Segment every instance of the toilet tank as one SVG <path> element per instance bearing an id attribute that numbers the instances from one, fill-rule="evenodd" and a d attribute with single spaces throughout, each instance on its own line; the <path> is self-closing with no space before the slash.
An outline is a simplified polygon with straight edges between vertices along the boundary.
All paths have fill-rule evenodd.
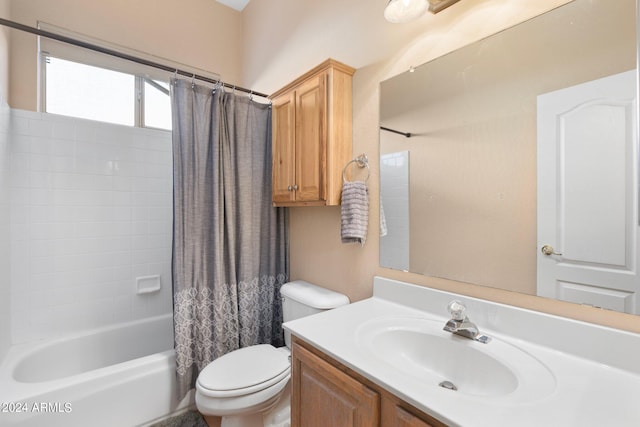
<path id="1" fill-rule="evenodd" d="M 286 322 L 349 304 L 349 298 L 345 295 L 310 283 L 302 280 L 284 283 L 280 290 L 282 299 L 283 313 L 283 321 Z M 285 339 L 287 347 L 290 347 L 290 333 L 285 330 Z"/>

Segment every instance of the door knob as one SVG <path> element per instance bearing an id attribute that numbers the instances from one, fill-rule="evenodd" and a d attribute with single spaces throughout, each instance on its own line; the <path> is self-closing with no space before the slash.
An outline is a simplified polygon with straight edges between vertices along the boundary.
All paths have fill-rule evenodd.
<path id="1" fill-rule="evenodd" d="M 554 248 L 552 246 L 548 245 L 544 245 L 541 249 L 541 251 L 543 254 L 548 256 L 553 255 L 562 255 L 562 253 L 555 252 Z"/>

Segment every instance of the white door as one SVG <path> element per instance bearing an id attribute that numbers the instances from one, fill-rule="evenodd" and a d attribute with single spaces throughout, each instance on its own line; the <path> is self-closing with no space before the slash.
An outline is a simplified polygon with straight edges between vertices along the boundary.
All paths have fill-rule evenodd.
<path id="1" fill-rule="evenodd" d="M 636 71 L 632 70 L 539 96 L 537 105 L 538 195 L 537 295 L 631 313 L 638 313 L 639 278 L 637 273 L 638 263 L 638 215 L 636 97 Z"/>

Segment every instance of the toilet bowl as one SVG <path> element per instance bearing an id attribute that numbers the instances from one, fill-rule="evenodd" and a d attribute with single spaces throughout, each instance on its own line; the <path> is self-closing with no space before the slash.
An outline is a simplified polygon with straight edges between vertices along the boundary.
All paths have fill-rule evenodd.
<path id="1" fill-rule="evenodd" d="M 250 415 L 266 412 L 273 408 L 282 396 L 291 376 L 289 357 L 290 353 L 288 347 L 278 348 L 266 344 L 243 348 L 224 355 L 206 367 L 199 375 L 196 384 L 196 404 L 201 414 L 239 418 L 246 414 Z M 235 420 L 235 425 L 241 425 Z"/>
<path id="2" fill-rule="evenodd" d="M 235 350 L 213 361 L 201 371 L 196 382 L 196 406 L 203 415 L 222 417 L 222 427 L 290 427 L 290 380 L 291 374 L 290 351 L 290 335 L 285 333 L 286 347 L 276 348 L 268 344 L 256 345 Z M 285 322 L 347 304 L 349 300 L 346 296 L 303 281 L 296 281 L 282 285 L 281 294 L 283 301 L 283 315 Z"/>

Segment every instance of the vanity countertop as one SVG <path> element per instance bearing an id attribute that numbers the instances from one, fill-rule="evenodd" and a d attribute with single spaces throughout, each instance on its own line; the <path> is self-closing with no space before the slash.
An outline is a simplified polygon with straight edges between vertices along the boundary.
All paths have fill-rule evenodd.
<path id="1" fill-rule="evenodd" d="M 538 426 L 578 427 L 606 425 L 620 427 L 640 426 L 640 406 L 637 401 L 640 384 L 640 368 L 636 362 L 640 351 L 640 335 L 571 320 L 386 279 L 375 278 L 373 297 L 344 307 L 285 323 L 285 329 L 392 393 L 432 416 L 451 426 Z M 395 366 L 384 363 L 362 344 L 362 326 L 378 319 L 411 318 L 446 324 L 446 304 L 453 299 L 462 300 L 467 306 L 467 313 L 484 334 L 491 336 L 495 341 L 516 347 L 546 367 L 551 374 L 552 386 L 539 396 L 521 401 L 513 399 L 510 394 L 482 396 L 460 393 L 420 381 L 417 377 L 400 374 Z M 493 345 L 469 341 L 473 346 Z"/>

